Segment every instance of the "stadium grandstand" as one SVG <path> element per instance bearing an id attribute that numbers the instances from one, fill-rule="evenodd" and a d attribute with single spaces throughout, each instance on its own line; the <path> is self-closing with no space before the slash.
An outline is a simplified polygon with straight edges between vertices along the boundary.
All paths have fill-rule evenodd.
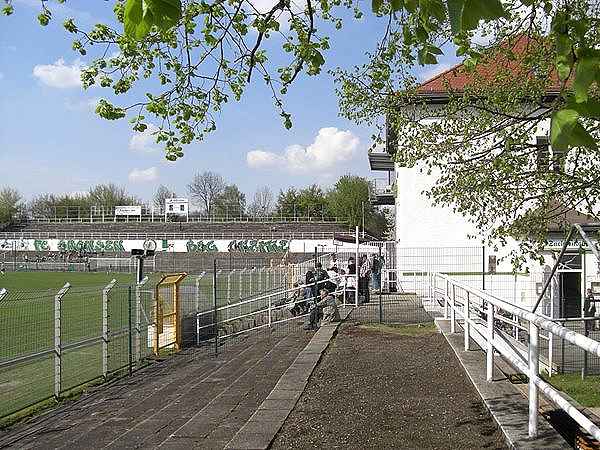
<path id="1" fill-rule="evenodd" d="M 37 270 L 100 271 L 106 269 L 117 271 L 130 272 L 134 265 L 129 261 L 131 248 L 140 248 L 145 242 L 153 241 L 157 248 L 155 258 L 148 262 L 149 270 L 164 271 L 182 270 L 191 273 L 199 273 L 211 267 L 215 258 L 228 270 L 276 266 L 301 261 L 320 251 L 355 241 L 355 230 L 346 223 L 334 219 L 314 218 L 304 218 L 282 219 L 268 218 L 263 221 L 253 218 L 246 221 L 223 221 L 195 220 L 187 222 L 143 221 L 102 221 L 94 222 L 79 220 L 59 221 L 30 219 L 18 221 L 4 226 L 0 233 L 0 262 L 6 270 Z M 366 240 L 376 238 L 365 233 Z"/>

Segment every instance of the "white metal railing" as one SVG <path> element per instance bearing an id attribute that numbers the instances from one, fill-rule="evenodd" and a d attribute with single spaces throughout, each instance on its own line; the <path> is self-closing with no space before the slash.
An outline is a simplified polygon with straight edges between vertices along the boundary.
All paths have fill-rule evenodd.
<path id="1" fill-rule="evenodd" d="M 372 191 L 375 195 L 394 195 L 395 180 L 391 180 L 379 178 L 370 179 Z"/>
<path id="2" fill-rule="evenodd" d="M 253 317 L 259 315 L 266 316 L 266 323 L 256 324 L 248 328 L 222 335 L 215 332 L 214 339 L 222 339 L 232 337 L 248 332 L 282 323 L 307 317 L 309 313 L 278 319 L 274 317 L 276 311 L 288 309 L 301 303 L 314 301 L 317 297 L 307 297 L 296 300 L 289 300 L 288 296 L 296 291 L 321 285 L 330 282 L 337 282 L 338 287 L 333 294 L 341 298 L 342 302 L 341 306 L 358 305 L 358 296 L 356 291 L 347 287 L 347 278 L 356 278 L 356 275 L 341 275 L 335 278 L 330 278 L 309 284 L 300 285 L 287 289 L 264 293 L 252 298 L 242 300 L 196 314 L 196 336 L 197 344 L 200 345 L 200 336 L 202 330 L 218 329 L 219 325 L 230 323 L 241 319 Z M 202 324 L 201 317 L 213 315 L 209 323 Z M 352 303 L 348 302 L 350 292 L 354 292 Z M 219 320 L 219 315 L 226 317 Z"/>
<path id="3" fill-rule="evenodd" d="M 529 415 L 528 428 L 530 437 L 537 437 L 539 409 L 538 390 L 542 392 L 593 437 L 600 440 L 600 428 L 561 395 L 558 391 L 539 376 L 540 355 L 539 350 L 540 329 L 546 330 L 549 334 L 565 340 L 587 352 L 600 356 L 600 342 L 568 329 L 540 315 L 524 309 L 493 296 L 483 291 L 452 279 L 451 277 L 437 273 L 428 273 L 429 297 L 435 300 L 441 299 L 444 317 L 450 320 L 450 332 L 455 334 L 457 322 L 461 319 L 464 329 L 464 351 L 470 350 L 470 340 L 473 339 L 486 353 L 486 373 L 488 382 L 492 381 L 494 351 L 498 352 L 517 369 L 529 376 Z M 528 343 L 526 355 L 519 352 L 495 329 L 495 323 L 501 316 L 501 311 L 530 324 L 525 329 L 528 333 Z M 473 315 L 474 310 L 485 315 L 485 323 L 480 316 Z"/>
<path id="4" fill-rule="evenodd" d="M 115 215 L 113 209 L 104 213 L 86 213 L 85 211 L 75 212 L 69 217 L 68 215 L 44 217 L 38 216 L 31 217 L 28 221 L 35 223 L 103 223 L 126 222 L 135 222 L 178 223 L 170 220 L 165 221 L 164 211 L 156 211 L 153 213 L 147 209 L 140 215 L 133 215 L 127 216 L 119 215 Z M 267 223 L 310 222 L 345 223 L 346 221 L 342 219 L 320 215 L 304 216 L 285 216 L 281 215 L 263 216 L 240 215 L 230 214 L 203 216 L 197 215 L 190 213 L 189 218 L 186 218 L 185 222 L 226 223 L 232 222 L 255 223 Z"/>
<path id="5" fill-rule="evenodd" d="M 163 232 L 128 233 L 107 231 L 101 232 L 61 231 L 23 231 L 21 232 L 0 232 L 0 241 L 7 239 L 15 240 L 24 239 L 70 239 L 93 240 L 109 239 L 114 240 L 144 240 L 148 239 L 163 240 L 187 240 L 191 239 L 200 240 L 236 239 L 240 240 L 249 239 L 325 239 L 329 240 L 334 239 L 335 235 L 353 235 L 349 232 L 296 232 L 276 231 L 254 232 L 235 231 L 219 232 L 183 232 L 179 233 Z M 8 248 L 3 250 L 12 250 Z"/>

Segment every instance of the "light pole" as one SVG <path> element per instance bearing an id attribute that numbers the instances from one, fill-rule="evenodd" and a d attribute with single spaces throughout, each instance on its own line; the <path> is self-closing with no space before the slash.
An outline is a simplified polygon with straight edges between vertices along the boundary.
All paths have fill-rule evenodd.
<path id="1" fill-rule="evenodd" d="M 365 202 L 363 201 L 361 202 L 362 210 L 362 236 L 364 239 L 365 235 Z"/>

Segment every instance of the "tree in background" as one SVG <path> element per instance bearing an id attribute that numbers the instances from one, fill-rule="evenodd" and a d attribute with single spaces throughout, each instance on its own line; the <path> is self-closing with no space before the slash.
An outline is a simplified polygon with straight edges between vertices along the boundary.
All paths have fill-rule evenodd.
<path id="1" fill-rule="evenodd" d="M 338 179 L 334 186 L 327 194 L 327 205 L 329 214 L 347 222 L 349 226 L 354 227 L 359 226 L 362 230 L 364 212 L 364 222 L 365 230 L 371 234 L 378 237 L 384 237 L 390 228 L 389 219 L 389 212 L 384 212 L 388 210 L 379 210 L 370 203 L 369 194 L 371 187 L 369 181 L 362 177 L 350 175 L 344 175 Z"/>
<path id="2" fill-rule="evenodd" d="M 249 216 L 257 217 L 268 217 L 274 210 L 274 198 L 273 194 L 271 190 L 268 186 L 264 186 L 256 190 L 254 195 L 253 200 L 248 209 Z"/>
<path id="3" fill-rule="evenodd" d="M 298 196 L 298 205 L 297 212 L 299 216 L 316 217 L 324 217 L 327 206 L 327 201 L 326 196 L 322 188 L 315 184 L 314 184 L 306 188 L 300 190 Z"/>
<path id="4" fill-rule="evenodd" d="M 327 203 L 328 211 L 335 217 L 346 220 L 351 227 L 362 226 L 363 208 L 364 203 L 365 217 L 370 217 L 374 210 L 373 206 L 369 203 L 369 182 L 362 177 L 349 175 L 344 175 L 338 179 L 333 188 L 327 195 Z"/>
<path id="5" fill-rule="evenodd" d="M 207 216 L 211 215 L 215 200 L 223 191 L 226 186 L 225 182 L 221 175 L 208 171 L 201 173 L 196 173 L 191 183 L 187 186 L 189 194 L 193 202 L 200 207 L 200 211 Z"/>
<path id="6" fill-rule="evenodd" d="M 28 208 L 33 217 L 46 218 L 66 218 L 70 217 L 73 218 L 78 217 L 83 214 L 88 215 L 90 211 L 91 204 L 89 195 L 85 194 L 78 195 L 70 194 L 65 194 L 59 195 L 48 193 L 44 193 L 32 199 L 28 204 Z"/>
<path id="7" fill-rule="evenodd" d="M 177 197 L 177 194 L 164 185 L 160 185 L 157 189 L 154 195 L 153 200 L 153 205 L 156 211 L 164 211 L 165 205 L 165 199 Z"/>
<path id="8" fill-rule="evenodd" d="M 102 212 L 102 209 L 105 213 L 112 212 L 116 206 L 139 205 L 143 204 L 142 200 L 132 195 L 128 194 L 124 187 L 120 187 L 113 183 L 106 184 L 100 184 L 91 188 L 87 194 L 90 207 L 97 208 L 96 213 Z"/>
<path id="9" fill-rule="evenodd" d="M 282 190 L 279 192 L 276 204 L 276 214 L 281 217 L 294 217 L 298 214 L 296 214 L 298 206 L 298 193 L 295 189 L 291 187 L 284 191 Z"/>
<path id="10" fill-rule="evenodd" d="M 23 212 L 22 196 L 17 190 L 9 187 L 3 187 L 0 191 L 0 223 L 6 223 L 11 222 L 14 217 L 21 212 Z"/>
<path id="11" fill-rule="evenodd" d="M 222 218 L 229 218 L 244 217 L 246 206 L 246 195 L 240 191 L 237 185 L 233 184 L 225 187 L 221 193 L 216 196 L 214 203 L 213 214 Z"/>

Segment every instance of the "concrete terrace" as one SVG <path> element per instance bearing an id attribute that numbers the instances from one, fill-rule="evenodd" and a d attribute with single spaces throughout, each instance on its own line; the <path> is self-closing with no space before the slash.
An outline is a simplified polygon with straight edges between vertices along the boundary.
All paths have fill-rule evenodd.
<path id="1" fill-rule="evenodd" d="M 153 364 L 129 377 L 92 390 L 77 400 L 0 433 L 0 448 L 19 449 L 63 448 L 82 449 L 164 448 L 245 449 L 328 447 L 349 448 L 478 448 L 485 443 L 486 448 L 527 447 L 536 449 L 536 442 L 523 442 L 527 419 L 526 400 L 507 382 L 496 396 L 477 386 L 482 367 L 467 375 L 453 349 L 437 332 L 431 331 L 425 336 L 401 337 L 363 330 L 360 323 L 377 322 L 380 310 L 375 296 L 370 304 L 343 310 L 344 324 L 335 324 L 323 326 L 316 334 L 304 332 L 299 321 L 285 327 L 254 332 L 223 345 L 215 358 L 211 348 L 184 352 L 172 359 Z M 430 331 L 433 319 L 420 305 L 420 300 L 414 295 L 385 296 L 381 310 L 384 321 L 408 324 L 427 323 Z M 510 428 L 521 433 L 516 437 L 502 434 L 508 427 L 497 426 L 479 394 L 490 397 L 497 406 L 504 397 L 511 399 Z M 564 442 L 552 428 L 544 428 L 542 445 L 546 448 L 565 448 Z M 492 408 L 493 417 L 501 418 Z"/>

